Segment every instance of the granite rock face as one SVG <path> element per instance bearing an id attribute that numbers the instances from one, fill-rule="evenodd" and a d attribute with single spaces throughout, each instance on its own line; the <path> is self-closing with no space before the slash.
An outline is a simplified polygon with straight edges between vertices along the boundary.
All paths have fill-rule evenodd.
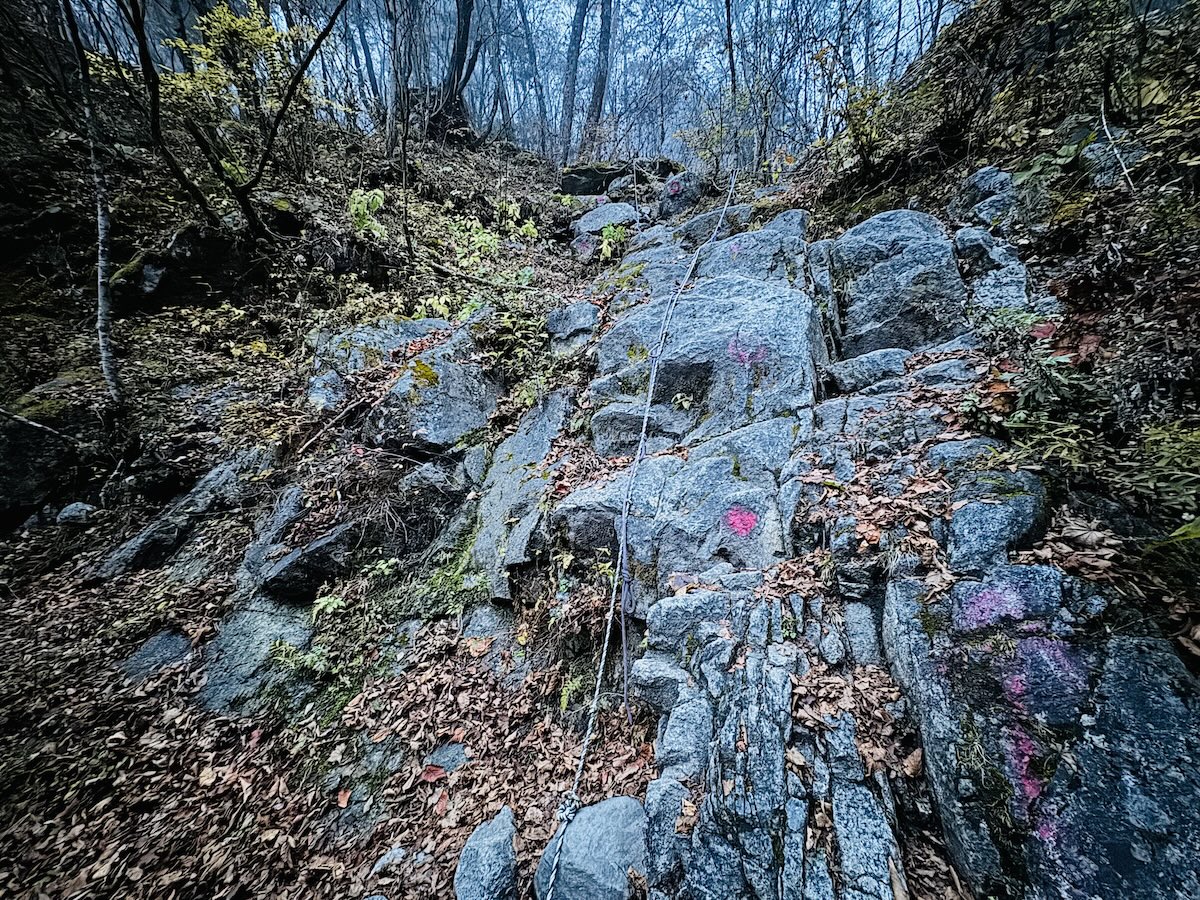
<path id="1" fill-rule="evenodd" d="M 456 900 L 514 900 L 517 895 L 516 858 L 514 843 L 516 832 L 512 810 L 506 805 L 495 818 L 476 827 L 462 849 L 454 879 Z"/>
<path id="2" fill-rule="evenodd" d="M 965 316 L 966 294 L 951 243 L 940 222 L 930 216 L 910 210 L 900 210 L 879 214 L 851 229 L 831 244 L 830 271 L 834 292 L 840 295 L 844 325 L 841 342 L 844 357 L 849 357 L 888 347 L 922 351 L 968 330 Z"/>
<path id="3" fill-rule="evenodd" d="M 946 433 L 959 393 L 972 386 L 981 367 L 968 309 L 1040 308 L 1016 250 L 980 227 L 963 228 L 951 239 L 939 221 L 910 209 L 871 218 L 836 240 L 805 244 L 802 216 L 703 245 L 695 277 L 675 304 L 647 422 L 650 452 L 631 487 L 627 471 L 578 488 L 557 503 L 550 518 L 573 550 L 613 549 L 623 496 L 631 488 L 630 550 L 635 576 L 635 617 L 645 621 L 645 649 L 630 670 L 635 692 L 659 717 L 654 751 L 659 774 L 645 792 L 644 875 L 654 900 L 752 898 L 888 900 L 910 895 L 900 851 L 910 816 L 930 807 L 939 815 L 949 861 L 976 896 L 1036 898 L 1192 896 L 1200 851 L 1198 685 L 1164 639 L 1156 636 L 1111 636 L 1100 624 L 1111 604 L 1100 591 L 1049 566 L 1019 564 L 1012 555 L 1039 540 L 1050 512 L 1046 489 L 1032 472 L 996 467 L 999 441 Z M 588 389 L 593 445 L 601 455 L 628 455 L 638 441 L 650 360 L 665 311 L 683 279 L 690 249 L 705 243 L 716 220 L 711 214 L 646 235 L 631 255 L 641 283 L 597 344 L 598 374 Z M 924 802 L 872 769 L 856 714 L 809 706 L 808 678 L 830 685 L 884 677 L 884 665 L 903 697 L 887 711 L 913 727 L 923 753 Z M 966 217 L 994 225 L 1011 213 L 1011 180 L 986 171 L 967 184 Z M 916 486 L 939 497 L 944 514 L 886 524 L 876 535 L 865 507 L 908 502 Z M 823 565 L 825 586 L 790 593 L 767 589 L 775 563 Z M 603 896 L 625 896 L 626 885 L 600 879 Z M 817 815 L 829 830 L 815 843 L 809 838 Z M 919 350 L 939 354 L 931 363 L 912 365 Z"/>

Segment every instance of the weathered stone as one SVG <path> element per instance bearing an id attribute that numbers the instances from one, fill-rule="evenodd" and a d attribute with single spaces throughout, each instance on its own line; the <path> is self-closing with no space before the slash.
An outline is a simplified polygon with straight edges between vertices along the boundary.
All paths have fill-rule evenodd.
<path id="1" fill-rule="evenodd" d="M 846 354 L 852 356 L 879 349 L 898 347 L 915 351 L 926 349 L 965 330 L 965 291 L 951 245 L 938 221 L 927 215 L 905 209 L 880 214 L 856 226 L 834 242 L 831 255 L 833 280 L 843 299 L 845 330 L 842 342 Z"/>
<path id="2" fill-rule="evenodd" d="M 1200 685 L 1163 639 L 1113 637 L 1097 691 L 1094 718 L 1072 750 L 1074 763 L 1062 763 L 1041 798 L 1027 846 L 1032 884 L 1029 896 L 1047 900 L 1116 897 L 1150 900 L 1200 896 L 1200 714 Z"/>
<path id="3" fill-rule="evenodd" d="M 834 829 L 837 837 L 843 888 L 839 893 L 840 900 L 894 900 L 890 872 L 895 871 L 902 880 L 903 864 L 896 841 L 879 802 L 865 785 L 844 783 L 834 785 L 832 801 Z"/>
<path id="4" fill-rule="evenodd" d="M 389 363 L 413 342 L 429 338 L 439 332 L 447 332 L 453 327 L 451 323 L 438 319 L 404 320 L 393 318 L 383 318 L 340 332 L 317 331 L 309 335 L 307 340 L 313 351 L 313 375 L 308 387 L 308 401 L 314 408 L 323 411 L 340 407 L 346 397 L 344 376 Z"/>
<path id="5" fill-rule="evenodd" d="M 506 804 L 495 818 L 476 827 L 462 849 L 454 878 L 456 900 L 514 900 L 517 894 L 516 877 L 516 855 L 514 847 L 516 832 L 512 810 Z"/>
<path id="6" fill-rule="evenodd" d="M 1004 623 L 1020 622 L 1029 619 L 1052 619 L 1061 607 L 1063 579 L 1060 571 L 1050 566 L 1014 566 L 1004 565 L 993 568 L 982 582 L 960 580 L 951 591 L 954 629 L 960 632 L 978 631 Z"/>
<path id="7" fill-rule="evenodd" d="M 699 175 L 693 172 L 684 172 L 672 176 L 664 182 L 659 201 L 660 214 L 665 218 L 677 215 L 695 206 L 703 195 L 703 186 Z"/>
<path id="8" fill-rule="evenodd" d="M 638 220 L 638 212 L 633 206 L 627 203 L 604 203 L 583 215 L 573 226 L 576 237 L 589 234 L 600 235 L 606 227 L 624 227 L 634 225 Z"/>
<path id="9" fill-rule="evenodd" d="M 840 391 L 851 394 L 886 378 L 904 376 L 906 369 L 905 362 L 912 355 L 911 351 L 898 348 L 888 348 L 874 351 L 831 364 L 825 369 Z"/>
<path id="10" fill-rule="evenodd" d="M 231 459 L 216 466 L 201 478 L 191 490 L 135 536 L 121 545 L 98 566 L 95 576 L 102 579 L 112 578 L 136 568 L 157 564 L 179 546 L 199 520 L 233 504 L 243 493 L 245 476 L 266 469 L 273 454 L 257 449 L 240 452 Z"/>
<path id="11" fill-rule="evenodd" d="M 664 713 L 670 710 L 676 703 L 681 691 L 687 687 L 691 676 L 676 662 L 674 652 L 650 650 L 632 664 L 630 671 L 630 679 L 640 697 L 650 704 L 657 712 Z"/>
<path id="12" fill-rule="evenodd" d="M 192 647 L 190 638 L 179 632 L 164 630 L 151 636 L 123 663 L 121 668 L 125 675 L 135 681 L 142 681 L 167 667 L 187 660 L 191 656 Z"/>
<path id="13" fill-rule="evenodd" d="M 1124 129 L 1114 128 L 1112 132 L 1113 141 L 1101 130 L 1094 141 L 1088 144 L 1080 153 L 1080 159 L 1089 179 L 1094 187 L 1100 190 L 1109 190 L 1117 186 L 1126 184 L 1126 171 L 1130 169 L 1146 155 L 1147 151 L 1143 145 L 1130 137 L 1129 132 Z"/>
<path id="14" fill-rule="evenodd" d="M 55 518 L 56 524 L 63 525 L 84 525 L 91 521 L 98 510 L 94 505 L 82 502 L 73 502 L 64 507 L 59 512 Z"/>
<path id="15" fill-rule="evenodd" d="M 571 407 L 566 391 L 556 391 L 522 417 L 516 432 L 497 447 L 482 490 L 479 509 L 479 528 L 471 550 L 473 560 L 483 573 L 492 597 L 507 599 L 511 597 L 508 581 L 508 568 L 528 562 L 532 550 L 545 539 L 542 497 L 554 469 L 541 466 L 550 451 L 552 442 L 562 429 Z"/>
<path id="16" fill-rule="evenodd" d="M 989 227 L 1007 224 L 1014 213 L 1017 199 L 1015 186 L 1011 175 L 994 166 L 990 166 L 979 169 L 963 181 L 958 198 L 950 206 L 950 214 L 960 219 L 970 219 Z"/>
<path id="17" fill-rule="evenodd" d="M 560 829 L 545 850 L 535 874 L 535 890 L 538 900 L 547 900 L 549 882 L 557 853 L 558 862 L 554 893 L 556 898 L 588 898 L 592 900 L 628 900 L 634 896 L 628 875 L 630 867 L 644 875 L 646 871 L 646 814 L 640 802 L 632 797 L 616 797 L 582 808 L 564 831 Z"/>
<path id="18" fill-rule="evenodd" d="M 551 312 L 547 317 L 546 328 L 552 339 L 552 348 L 556 354 L 565 355 L 573 352 L 586 344 L 594 332 L 599 318 L 599 309 L 593 304 L 582 300 Z"/>
<path id="19" fill-rule="evenodd" d="M 256 696 L 269 684 L 286 682 L 286 674 L 273 669 L 271 650 L 278 643 L 290 645 L 301 650 L 306 649 L 311 639 L 311 617 L 307 608 L 257 597 L 240 606 L 222 622 L 217 636 L 204 647 L 206 681 L 198 696 L 199 702 L 207 708 L 224 713 L 248 711 L 253 708 Z"/>
<path id="20" fill-rule="evenodd" d="M 874 613 L 870 607 L 862 603 L 848 603 L 843 610 L 847 637 L 853 661 L 858 665 L 879 664 L 881 657 L 879 645 L 878 626 Z"/>
<path id="21" fill-rule="evenodd" d="M 951 515 L 948 542 L 948 552 L 951 569 L 961 573 L 981 572 L 1006 561 L 1008 551 L 1019 547 L 1031 540 L 1041 527 L 1045 504 L 1045 488 L 1037 477 L 1028 471 L 1020 470 L 1016 472 L 979 472 L 968 476 L 953 493 L 953 503 L 962 504 Z"/>
<path id="22" fill-rule="evenodd" d="M 362 527 L 355 523 L 347 522 L 339 525 L 300 548 L 293 550 L 266 567 L 261 574 L 261 587 L 276 598 L 293 603 L 307 603 L 312 601 L 322 584 L 344 571 L 351 551 Z"/>
<path id="23" fill-rule="evenodd" d="M 753 208 L 747 203 L 724 208 L 720 208 L 692 217 L 674 229 L 672 233 L 675 240 L 687 250 L 692 250 L 711 240 L 720 240 L 725 238 L 748 225 L 753 215 Z"/>
<path id="24" fill-rule="evenodd" d="M 676 831 L 676 824 L 683 811 L 683 803 L 690 793 L 685 786 L 673 778 L 661 777 L 650 782 L 646 791 L 646 810 L 647 818 L 646 841 L 646 874 L 649 885 L 655 887 L 668 884 L 677 879 L 682 855 L 686 851 L 687 839 Z"/>
<path id="25" fill-rule="evenodd" d="M 882 629 L 883 641 L 893 674 L 915 716 L 921 734 L 927 780 L 941 815 L 947 844 L 953 862 L 977 893 L 986 895 L 994 885 L 1004 883 L 1001 862 L 987 822 L 974 797 L 965 797 L 959 789 L 960 776 L 959 753 L 978 753 L 974 748 L 966 749 L 962 723 L 971 721 L 969 712 L 952 695 L 946 680 L 946 667 L 935 653 L 935 643 L 945 641 L 945 613 L 923 603 L 924 585 L 918 579 L 898 579 L 887 586 Z"/>
<path id="26" fill-rule="evenodd" d="M 801 209 L 790 209 L 782 212 L 769 221 L 763 226 L 763 230 L 778 231 L 801 241 L 806 239 L 809 222 L 811 218 L 809 211 Z"/>
<path id="27" fill-rule="evenodd" d="M 377 446 L 413 448 L 426 452 L 440 452 L 452 449 L 474 432 L 484 427 L 495 408 L 500 392 L 500 386 L 477 361 L 478 350 L 471 336 L 469 327 L 460 327 L 442 343 L 408 360 L 384 397 L 368 416 L 364 431 L 366 439 Z"/>
<path id="28" fill-rule="evenodd" d="M 799 271 L 804 247 L 803 241 L 788 234 L 784 230 L 763 229 L 747 232 L 703 245 L 699 253 L 695 275 L 700 278 L 710 278 L 726 275 L 742 275 L 760 280 L 790 284 Z"/>
<path id="29" fill-rule="evenodd" d="M 942 442 L 931 447 L 926 453 L 926 457 L 931 464 L 951 473 L 961 474 L 962 470 L 968 469 L 977 464 L 985 463 L 1004 450 L 1003 444 L 993 439 L 981 437 Z"/>

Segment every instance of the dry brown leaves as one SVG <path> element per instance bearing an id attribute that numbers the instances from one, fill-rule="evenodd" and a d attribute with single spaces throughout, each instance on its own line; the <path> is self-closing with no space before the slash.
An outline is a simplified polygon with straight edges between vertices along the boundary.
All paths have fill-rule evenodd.
<path id="1" fill-rule="evenodd" d="M 1054 518 L 1046 536 L 1030 550 L 1014 554 L 1016 561 L 1032 564 L 1036 563 L 1053 565 L 1067 572 L 1089 580 L 1101 582 L 1116 582 L 1121 574 L 1120 566 L 1124 544 L 1121 538 L 1095 520 L 1086 520 L 1061 510 Z"/>
<path id="2" fill-rule="evenodd" d="M 375 830 L 376 852 L 398 845 L 427 856 L 372 883 L 391 897 L 437 897 L 448 893 L 459 851 L 474 827 L 506 804 L 514 810 L 520 837 L 518 858 L 522 874 L 530 877 L 538 856 L 556 827 L 555 811 L 563 793 L 571 786 L 581 737 L 548 710 L 547 698 L 557 698 L 563 678 L 558 670 L 535 673 L 515 687 L 487 668 L 479 644 L 456 640 L 449 623 L 434 623 L 417 638 L 422 649 L 404 677 L 371 683 L 347 706 L 342 725 L 352 731 L 365 731 L 376 742 L 392 740 L 407 748 L 411 765 L 388 779 L 379 797 L 389 814 Z M 584 774 L 582 796 L 586 802 L 617 795 L 640 795 L 654 773 L 648 724 L 638 721 L 631 731 L 619 710 L 604 711 Z M 419 762 L 440 743 L 451 740 L 465 744 L 470 760 L 455 772 L 431 772 Z"/>
<path id="3" fill-rule="evenodd" d="M 819 733 L 830 728 L 829 721 L 847 712 L 854 717 L 859 752 L 868 773 L 882 771 L 893 777 L 900 775 L 915 778 L 922 772 L 920 750 L 910 751 L 903 748 L 911 736 L 902 732 L 887 707 L 902 698 L 901 692 L 885 669 L 872 665 L 856 667 L 848 677 L 833 671 L 823 663 L 817 663 L 802 677 L 793 676 L 793 718 L 803 726 Z"/>

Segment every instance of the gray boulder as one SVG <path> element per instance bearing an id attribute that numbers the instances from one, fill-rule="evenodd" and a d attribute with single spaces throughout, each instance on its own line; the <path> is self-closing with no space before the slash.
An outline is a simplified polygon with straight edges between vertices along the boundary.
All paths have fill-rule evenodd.
<path id="1" fill-rule="evenodd" d="M 98 510 L 94 505 L 82 502 L 72 502 L 60 510 L 55 519 L 57 525 L 84 525 L 91 521 Z"/>
<path id="2" fill-rule="evenodd" d="M 535 873 L 535 889 L 537 900 L 547 900 L 549 884 L 556 854 L 559 858 L 553 896 L 559 900 L 627 900 L 635 896 L 627 874 L 631 868 L 644 875 L 646 871 L 646 813 L 639 801 L 630 797 L 615 797 L 580 809 L 565 831 L 561 828 L 546 848 Z"/>
<path id="3" fill-rule="evenodd" d="M 1200 896 L 1200 681 L 1189 673 L 1167 642 L 1156 638 L 1113 637 L 1096 694 L 1097 706 L 1093 719 L 1073 749 L 1074 764 L 1061 763 L 1041 798 L 1027 846 L 1032 884 L 1029 896 L 1043 900 L 1086 900 L 1093 897 L 1117 897 L 1150 900 Z"/>
<path id="4" fill-rule="evenodd" d="M 753 208 L 748 203 L 717 209 L 692 217 L 674 229 L 672 233 L 675 240 L 686 249 L 692 250 L 710 240 L 721 240 L 742 229 L 749 223 L 753 215 Z"/>
<path id="5" fill-rule="evenodd" d="M 439 332 L 449 332 L 453 327 L 452 323 L 439 319 L 404 320 L 387 317 L 340 332 L 317 331 L 308 336 L 307 341 L 313 352 L 313 374 L 308 387 L 308 403 L 320 412 L 335 409 L 346 400 L 345 376 L 390 363 L 413 342 L 428 338 Z"/>
<path id="6" fill-rule="evenodd" d="M 206 680 L 198 695 L 200 704 L 211 710 L 223 713 L 245 713 L 253 710 L 260 692 L 269 685 L 286 683 L 286 673 L 273 667 L 272 648 L 278 645 L 289 645 L 299 650 L 307 649 L 312 636 L 310 612 L 306 607 L 279 602 L 266 597 L 254 597 L 236 608 L 221 624 L 218 634 L 203 648 Z"/>
<path id="7" fill-rule="evenodd" d="M 364 438 L 378 446 L 408 448 L 433 453 L 449 451 L 474 432 L 486 425 L 500 395 L 500 386 L 477 360 L 479 352 L 468 327 L 461 327 L 442 343 L 408 360 L 383 399 L 373 409 L 364 425 Z"/>
<path id="8" fill-rule="evenodd" d="M 703 187 L 700 177 L 692 172 L 684 172 L 672 176 L 665 181 L 660 196 L 660 214 L 665 218 L 677 215 L 695 206 L 703 196 Z"/>
<path id="9" fill-rule="evenodd" d="M 960 505 L 951 515 L 948 542 L 948 553 L 951 570 L 960 573 L 979 573 L 1007 561 L 1007 552 L 1029 543 L 1041 527 L 1045 509 L 1046 491 L 1039 478 L 1027 471 L 1022 470 L 1015 472 L 978 472 L 966 477 L 953 494 L 953 504 Z"/>
<path id="10" fill-rule="evenodd" d="M 923 350 L 965 331 L 966 293 L 951 244 L 938 221 L 925 214 L 909 210 L 898 210 L 877 215 L 853 228 L 833 243 L 830 261 L 833 283 L 842 300 L 846 328 L 841 342 L 846 355 L 853 356 L 879 349 L 898 347 L 911 350 Z"/>
<path id="11" fill-rule="evenodd" d="M 554 469 L 541 466 L 551 450 L 552 443 L 564 427 L 572 406 L 565 391 L 557 391 L 524 415 L 515 433 L 497 447 L 483 487 L 479 508 L 479 528 L 472 549 L 473 562 L 482 571 L 492 597 L 509 599 L 508 569 L 530 561 L 530 552 L 545 540 L 543 496 Z"/>
<path id="12" fill-rule="evenodd" d="M 555 310 L 548 314 L 546 322 L 547 332 L 551 335 L 551 349 L 558 355 L 568 355 L 586 345 L 596 328 L 600 312 L 597 306 L 585 301 L 580 301 Z"/>
<path id="13" fill-rule="evenodd" d="M 701 250 L 697 261 L 696 274 L 698 278 L 710 278 L 726 275 L 742 275 L 764 281 L 777 281 L 788 285 L 799 271 L 804 247 L 803 241 L 783 230 L 763 229 L 758 231 L 747 232 L 705 245 Z"/>
<path id="14" fill-rule="evenodd" d="M 809 211 L 801 209 L 790 209 L 780 213 L 764 225 L 762 230 L 778 231 L 801 241 L 806 239 L 811 215 Z"/>
<path id="15" fill-rule="evenodd" d="M 964 180 L 958 197 L 948 206 L 951 216 L 964 220 L 972 220 L 988 227 L 1005 225 L 1011 221 L 1017 202 L 1016 188 L 1011 175 L 995 166 L 988 166 L 978 170 Z"/>
<path id="16" fill-rule="evenodd" d="M 347 522 L 338 525 L 301 547 L 293 550 L 266 566 L 260 577 L 261 588 L 277 598 L 292 603 L 307 603 L 312 601 L 322 584 L 344 571 L 350 554 L 362 529 L 357 523 Z"/>
<path id="17" fill-rule="evenodd" d="M 125 675 L 135 681 L 143 681 L 167 667 L 185 661 L 190 657 L 192 649 L 190 638 L 178 631 L 164 630 L 151 636 L 122 664 L 121 668 Z"/>
<path id="18" fill-rule="evenodd" d="M 906 370 L 905 362 L 912 355 L 911 351 L 898 348 L 888 348 L 873 351 L 829 365 L 826 370 L 840 391 L 847 393 L 853 393 L 887 378 L 903 376 Z"/>
<path id="19" fill-rule="evenodd" d="M 604 203 L 585 214 L 575 222 L 573 229 L 576 237 L 589 234 L 598 235 L 608 226 L 629 226 L 635 224 L 638 220 L 638 213 L 633 205 L 626 203 Z"/>
<path id="20" fill-rule="evenodd" d="M 203 476 L 188 493 L 174 503 L 161 515 L 110 554 L 98 567 L 95 574 L 99 579 L 110 579 L 134 569 L 158 564 L 180 545 L 199 521 L 234 504 L 244 493 L 247 476 L 265 470 L 270 463 L 273 454 L 263 449 L 240 451 L 231 459 L 216 466 Z"/>
<path id="21" fill-rule="evenodd" d="M 1110 141 L 1107 135 L 1102 133 L 1098 134 L 1096 140 L 1086 146 L 1080 153 L 1080 159 L 1094 188 L 1108 190 L 1126 183 L 1125 169 L 1131 170 L 1148 153 L 1144 146 L 1131 138 L 1125 129 L 1112 129 L 1114 140 Z"/>
<path id="22" fill-rule="evenodd" d="M 516 832 L 512 810 L 506 804 L 495 818 L 476 827 L 463 847 L 454 877 L 454 887 L 457 900 L 513 900 L 516 896 L 516 856 L 514 846 Z"/>

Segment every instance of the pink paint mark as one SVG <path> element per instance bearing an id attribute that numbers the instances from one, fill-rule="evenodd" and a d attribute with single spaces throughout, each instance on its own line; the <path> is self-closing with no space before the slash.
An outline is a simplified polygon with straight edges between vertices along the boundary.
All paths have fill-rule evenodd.
<path id="1" fill-rule="evenodd" d="M 734 506 L 727 511 L 724 517 L 726 525 L 736 534 L 741 537 L 747 537 L 756 527 L 758 520 L 757 514 L 750 510 L 740 506 Z"/>
<path id="2" fill-rule="evenodd" d="M 1014 728 L 1006 731 L 1007 756 L 1019 794 L 1014 799 L 1021 811 L 1026 817 L 1032 805 L 1040 796 L 1046 784 L 1033 771 L 1033 764 L 1038 755 L 1038 748 L 1026 732 L 1019 728 Z"/>
<path id="3" fill-rule="evenodd" d="M 1019 620 L 1024 616 L 1024 605 L 1019 595 L 1009 587 L 989 587 L 972 596 L 962 604 L 961 613 L 960 630 L 974 630 L 995 624 L 1005 618 Z"/>
<path id="4" fill-rule="evenodd" d="M 1006 697 L 1013 706 L 1022 712 L 1026 712 L 1025 699 L 1028 689 L 1024 672 L 1018 671 L 1007 676 L 1003 681 L 1003 687 Z"/>
<path id="5" fill-rule="evenodd" d="M 730 339 L 727 349 L 729 356 L 741 365 L 747 367 L 761 362 L 767 357 L 767 347 L 761 343 L 753 345 L 742 341 L 737 335 Z"/>

